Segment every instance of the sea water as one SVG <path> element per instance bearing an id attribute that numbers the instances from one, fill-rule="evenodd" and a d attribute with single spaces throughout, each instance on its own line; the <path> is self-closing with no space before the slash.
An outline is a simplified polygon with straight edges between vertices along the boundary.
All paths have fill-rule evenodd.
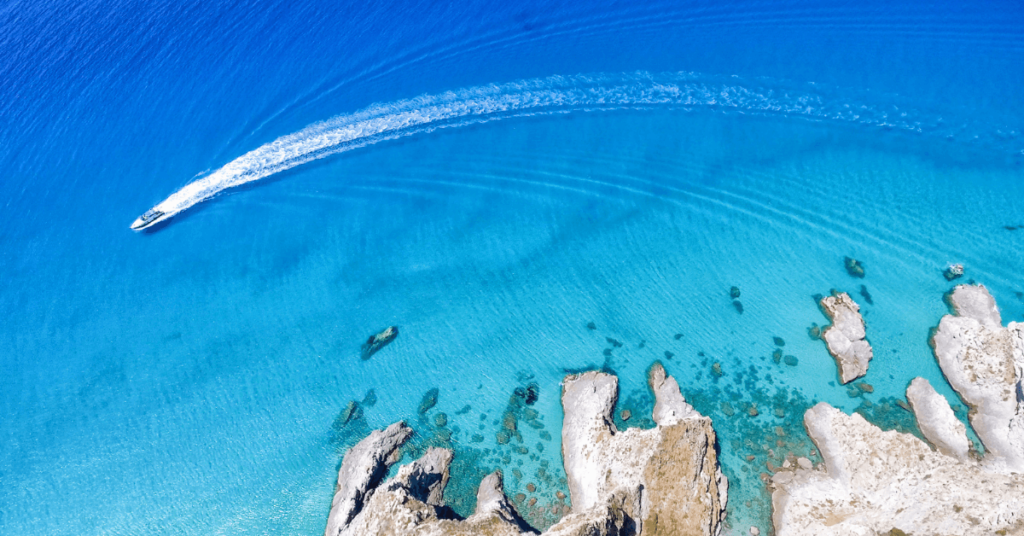
<path id="1" fill-rule="evenodd" d="M 910 379 L 923 375 L 966 417 L 963 405 L 942 378 L 928 345 L 929 331 L 946 312 L 944 266 L 958 261 L 994 294 L 1006 321 L 1024 319 L 1021 98 L 1024 52 L 1020 6 L 996 3 L 980 8 L 922 5 L 655 4 L 636 6 L 374 4 L 358 7 L 295 2 L 257 5 L 9 4 L 0 9 L 0 165 L 0 423 L 0 532 L 7 534 L 132 534 L 315 534 L 323 531 L 341 455 L 367 432 L 403 418 L 417 430 L 404 461 L 431 444 L 454 448 L 457 460 L 447 499 L 459 513 L 469 514 L 480 476 L 501 467 L 509 494 L 532 523 L 543 528 L 562 515 L 559 382 L 569 372 L 598 368 L 619 374 L 618 426 L 650 426 L 646 370 L 657 359 L 678 379 L 686 399 L 713 419 L 730 488 L 728 521 L 735 532 L 769 524 L 770 505 L 761 477 L 790 453 L 817 458 L 802 426 L 802 410 L 822 400 L 888 428 L 918 433 L 900 402 Z M 827 323 L 812 296 L 847 290 L 861 305 L 875 354 L 862 388 L 840 385 L 832 357 L 807 330 Z M 196 181 L 225 175 L 247 155 L 271 153 L 291 139 L 289 158 L 242 160 L 273 172 L 190 205 L 154 233 L 132 233 L 127 226 L 141 213 Z M 384 119 L 387 129 L 309 150 L 310 135 L 368 118 Z M 360 359 L 359 344 L 388 325 L 399 325 L 400 337 L 368 360 Z M 854 279 L 842 266 L 846 255 L 864 262 L 866 277 Z M 418 124 L 395 113 L 426 109 L 441 112 Z M 339 416 L 352 400 L 360 409 L 346 421 Z"/>

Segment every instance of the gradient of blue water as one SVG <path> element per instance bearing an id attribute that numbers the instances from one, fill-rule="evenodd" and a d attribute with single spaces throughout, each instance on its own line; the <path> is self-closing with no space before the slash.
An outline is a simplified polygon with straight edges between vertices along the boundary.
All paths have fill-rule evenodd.
<path id="1" fill-rule="evenodd" d="M 625 390 L 640 388 L 645 368 L 668 349 L 677 355 L 667 366 L 686 390 L 698 390 L 709 378 L 696 353 L 701 350 L 734 371 L 772 352 L 771 336 L 782 335 L 801 365 L 772 373 L 777 384 L 798 388 L 806 397 L 853 408 L 821 343 L 806 338 L 806 326 L 824 321 L 809 296 L 836 287 L 854 292 L 861 285 L 842 271 L 844 254 L 864 260 L 875 305 L 864 307 L 876 356 L 868 376 L 878 396 L 900 396 L 910 378 L 923 374 L 950 397 L 925 341 L 943 312 L 941 267 L 956 260 L 994 292 L 1006 321 L 1024 317 L 1021 232 L 1001 227 L 1024 224 L 1021 123 L 1024 116 L 1024 18 L 1020 5 L 765 3 L 605 4 L 379 3 L 345 7 L 313 2 L 243 4 L 11 3 L 0 6 L 0 281 L 0 533 L 16 534 L 214 533 L 306 534 L 322 532 L 339 457 L 328 440 L 330 424 L 346 402 L 375 387 L 381 401 L 366 416 L 373 427 L 413 415 L 424 390 L 441 386 L 440 409 L 465 430 L 473 430 L 479 411 L 496 417 L 519 378 L 532 373 L 542 389 L 538 406 L 552 431 L 560 420 L 556 386 L 565 369 L 602 364 L 606 336 L 628 343 L 612 360 Z M 198 175 L 305 125 L 371 104 L 475 85 L 548 75 L 642 70 L 736 75 L 769 86 L 813 83 L 837 101 L 888 103 L 949 127 L 923 136 L 837 123 L 700 110 L 643 110 L 520 119 L 404 139 L 329 158 L 200 205 L 151 236 L 127 231 L 131 219 Z M 357 359 L 358 342 L 389 323 L 402 326 L 400 339 L 368 362 Z M 738 316 L 726 297 L 730 285 L 742 287 L 745 312 Z M 753 497 L 749 482 L 737 482 L 734 498 Z M 463 418 L 453 414 L 468 401 L 475 410 Z M 726 463 L 740 461 L 723 439 Z M 740 499 L 734 523 L 747 522 Z"/>

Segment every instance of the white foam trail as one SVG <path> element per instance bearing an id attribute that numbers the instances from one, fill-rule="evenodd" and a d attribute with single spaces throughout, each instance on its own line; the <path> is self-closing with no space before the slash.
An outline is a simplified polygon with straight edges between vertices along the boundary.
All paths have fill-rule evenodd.
<path id="1" fill-rule="evenodd" d="M 219 169 L 187 185 L 153 208 L 163 213 L 162 221 L 229 188 L 259 180 L 307 162 L 363 146 L 442 128 L 466 125 L 507 118 L 567 112 L 667 106 L 681 108 L 707 107 L 753 113 L 775 113 L 817 119 L 833 119 L 917 131 L 921 127 L 903 117 L 894 118 L 865 106 L 845 105 L 829 108 L 825 99 L 813 93 L 747 86 L 737 77 L 715 78 L 688 73 L 654 74 L 640 72 L 614 75 L 556 76 L 498 85 L 487 85 L 371 106 L 363 110 L 315 124 L 266 144 L 235 159 Z"/>

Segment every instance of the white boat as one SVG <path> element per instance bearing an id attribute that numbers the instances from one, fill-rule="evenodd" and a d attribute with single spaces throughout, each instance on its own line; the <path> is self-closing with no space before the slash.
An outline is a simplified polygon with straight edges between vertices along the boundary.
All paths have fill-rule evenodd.
<path id="1" fill-rule="evenodd" d="M 146 212 L 134 221 L 131 226 L 131 230 L 139 231 L 147 228 L 157 223 L 166 219 L 167 217 L 165 213 L 154 208 Z"/>

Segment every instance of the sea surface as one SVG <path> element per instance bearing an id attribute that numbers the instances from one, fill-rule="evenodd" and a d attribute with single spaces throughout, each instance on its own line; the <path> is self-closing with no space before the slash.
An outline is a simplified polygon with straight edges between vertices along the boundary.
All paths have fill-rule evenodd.
<path id="1" fill-rule="evenodd" d="M 966 420 L 966 408 L 944 381 L 928 345 L 929 331 L 946 312 L 944 267 L 959 262 L 997 298 L 1005 322 L 1024 319 L 1024 5 L 1016 1 L 963 2 L 451 2 L 74 2 L 9 0 L 0 11 L 0 534 L 321 535 L 343 451 L 371 430 L 404 418 L 417 432 L 404 461 L 431 444 L 455 449 L 456 463 L 447 499 L 459 513 L 470 514 L 480 476 L 503 468 L 508 492 L 531 522 L 543 529 L 563 513 L 559 383 L 568 372 L 599 368 L 619 374 L 618 426 L 651 426 L 646 371 L 661 361 L 692 404 L 713 418 L 729 488 L 729 534 L 769 528 L 770 500 L 760 479 L 790 453 L 818 459 L 802 425 L 802 410 L 823 400 L 887 428 L 919 433 L 900 403 L 911 378 L 926 376 Z M 875 357 L 860 387 L 840 384 L 834 361 L 809 328 L 828 324 L 813 296 L 847 291 L 861 305 Z M 175 216 L 144 233 L 130 231 L 131 221 L 154 206 L 170 207 Z M 366 360 L 359 353 L 366 338 L 394 324 L 399 338 Z M 847 274 L 845 256 L 863 263 L 865 278 Z"/>

